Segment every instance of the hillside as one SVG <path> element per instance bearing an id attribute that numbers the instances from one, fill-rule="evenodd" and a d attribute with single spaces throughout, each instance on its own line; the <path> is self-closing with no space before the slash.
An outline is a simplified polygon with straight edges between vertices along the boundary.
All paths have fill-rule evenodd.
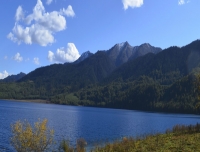
<path id="1" fill-rule="evenodd" d="M 48 100 L 53 103 L 64 104 L 106 107 L 156 111 L 169 112 L 197 113 L 199 104 L 198 97 L 198 87 L 199 81 L 198 74 L 200 70 L 200 41 L 197 40 L 183 47 L 172 46 L 162 51 L 160 48 L 153 47 L 149 44 L 143 44 L 139 46 L 133 47 L 128 44 L 128 42 L 117 44 L 107 51 L 99 51 L 94 54 L 90 54 L 85 57 L 82 56 L 83 61 L 64 64 L 56 64 L 36 69 L 25 76 L 16 83 L 1 83 L 0 88 L 0 98 L 31 99 L 43 99 Z"/>
<path id="2" fill-rule="evenodd" d="M 39 86 L 44 86 L 47 90 L 49 85 L 50 84 L 55 87 L 64 88 L 65 86 L 69 86 L 73 90 L 71 91 L 75 91 L 88 85 L 100 82 L 105 78 L 109 76 L 112 72 L 114 70 L 120 66 L 125 63 L 130 59 L 133 58 L 135 51 L 140 50 L 140 47 L 144 47 L 145 46 L 134 47 L 130 46 L 127 41 L 122 45 L 120 46 L 123 48 L 118 48 L 119 44 L 117 44 L 113 47 L 110 49 L 106 51 L 98 51 L 94 54 L 87 52 L 83 53 L 79 59 L 73 63 L 61 64 L 56 64 L 40 68 L 37 69 L 31 72 L 21 79 L 18 81 L 21 82 L 32 81 L 38 85 Z M 146 49 L 145 47 L 145 52 L 143 52 L 138 56 L 141 56 L 153 50 L 156 52 L 158 52 L 162 50 L 160 48 L 156 48 L 149 45 Z M 122 55 L 122 54 L 126 55 L 126 56 L 125 60 Z M 134 53 L 127 54 L 126 53 L 128 52 L 132 52 Z M 134 48 L 138 48 L 139 49 L 134 49 Z"/>
<path id="3" fill-rule="evenodd" d="M 199 67 L 200 59 L 200 41 L 195 41 L 190 44 L 181 48 L 173 46 L 173 47 L 168 48 L 157 54 L 155 54 L 149 53 L 149 54 L 136 59 L 137 60 L 132 60 L 120 67 L 116 70 L 108 77 L 109 81 L 110 81 L 121 78 L 123 80 L 128 80 L 126 79 L 134 80 L 140 76 L 145 75 L 150 77 L 157 81 L 161 84 L 166 85 L 171 84 L 182 77 L 187 75 L 192 72 L 195 68 Z"/>
<path id="4" fill-rule="evenodd" d="M 21 72 L 19 74 L 15 75 L 11 75 L 1 80 L 0 81 L 1 82 L 15 82 L 19 80 L 26 75 L 25 73 Z"/>

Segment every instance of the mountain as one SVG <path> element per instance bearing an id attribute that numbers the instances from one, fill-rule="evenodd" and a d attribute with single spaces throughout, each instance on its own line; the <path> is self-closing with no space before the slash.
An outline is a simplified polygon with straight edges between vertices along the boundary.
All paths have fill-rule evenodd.
<path id="1" fill-rule="evenodd" d="M 117 44 L 113 46 L 110 50 L 107 51 L 107 55 L 109 56 L 112 61 L 116 66 L 117 67 L 128 61 L 129 59 L 133 54 L 133 47 L 131 45 L 130 46 L 128 42 L 124 42 L 124 43 Z"/>
<path id="2" fill-rule="evenodd" d="M 200 40 L 197 40 L 187 45 L 182 47 L 173 46 L 163 50 L 159 48 L 154 47 L 147 43 L 133 47 L 127 42 L 114 45 L 112 48 L 106 51 L 98 51 L 94 54 L 86 57 L 78 63 L 57 64 L 39 68 L 31 72 L 22 78 L 16 83 L 0 83 L 0 98 L 29 99 L 44 99 L 54 103 L 76 105 L 131 109 L 142 110 L 148 110 L 166 112 L 176 112 L 193 113 L 200 112 L 200 103 L 198 99 L 199 93 L 200 79 L 199 75 L 200 69 Z"/>
<path id="3" fill-rule="evenodd" d="M 133 47 L 128 44 L 128 42 L 125 42 L 124 44 L 119 47 L 119 44 L 117 44 L 109 50 L 107 51 L 98 51 L 94 54 L 88 51 L 82 54 L 79 59 L 74 62 L 75 63 L 60 64 L 56 64 L 40 68 L 37 69 L 31 72 L 21 79 L 20 82 L 25 81 L 33 81 L 38 84 L 43 84 L 47 87 L 47 83 L 51 82 L 53 86 L 58 86 L 56 87 L 62 88 L 66 86 L 70 86 L 70 87 L 79 89 L 90 84 L 97 83 L 101 81 L 105 78 L 109 76 L 112 72 L 114 70 L 119 66 L 126 62 L 134 55 L 133 51 L 134 51 Z M 150 46 L 144 51 L 146 52 L 154 50 L 154 47 Z M 138 53 L 138 51 L 142 51 L 139 46 L 137 50 Z M 159 51 L 162 49 L 160 49 L 155 48 Z"/>
<path id="4" fill-rule="evenodd" d="M 31 72 L 21 79 L 20 78 L 19 82 L 32 81 L 38 85 L 36 86 L 42 87 L 43 85 L 46 89 L 50 89 L 49 85 L 61 89 L 68 87 L 72 89 L 72 90 L 76 90 L 86 86 L 90 84 L 96 83 L 102 80 L 106 77 L 116 68 L 110 60 L 105 51 L 98 51 L 98 52 L 88 58 L 87 58 L 81 62 L 76 64 L 72 63 L 64 64 L 55 64 L 48 66 L 39 68 Z"/>
<path id="5" fill-rule="evenodd" d="M 152 46 L 148 43 L 145 43 L 139 46 L 134 47 L 134 52 L 132 57 L 131 58 L 131 59 L 135 58 L 134 59 L 136 58 L 147 54 L 150 53 L 156 54 L 162 51 L 162 49 L 158 47 L 154 47 Z"/>
<path id="6" fill-rule="evenodd" d="M 72 63 L 77 64 L 81 62 L 87 58 L 93 55 L 94 54 L 89 51 L 87 51 L 83 53 L 77 60 Z"/>
<path id="7" fill-rule="evenodd" d="M 139 57 L 134 60 L 131 60 L 114 71 L 112 73 L 107 79 L 111 81 L 121 78 L 123 80 L 128 80 L 126 79 L 132 80 L 137 79 L 139 76 L 144 75 L 148 76 L 159 82 L 160 84 L 167 85 L 171 84 L 177 80 L 189 74 L 195 69 L 199 67 L 200 67 L 200 40 L 192 42 L 192 43 L 181 48 L 176 46 L 170 47 L 156 54 L 154 53 L 149 53 L 143 56 Z"/>
<path id="8" fill-rule="evenodd" d="M 89 88 L 80 90 L 78 94 L 78 98 L 84 100 L 88 100 L 92 102 L 97 106 L 100 106 L 114 108 L 120 108 L 142 110 L 149 110 L 165 112 L 190 113 L 196 113 L 197 108 L 200 103 L 198 98 L 199 94 L 200 78 L 199 74 L 200 72 L 200 41 L 198 40 L 183 47 L 176 47 L 174 46 L 166 49 L 156 54 L 152 53 L 149 53 L 143 56 L 139 57 L 134 60 L 130 60 L 115 70 L 105 79 L 103 83 L 97 87 Z"/>
<path id="9" fill-rule="evenodd" d="M 144 55 L 148 53 L 152 53 L 156 54 L 161 51 L 162 51 L 162 49 L 158 47 L 154 47 L 147 43 L 145 43 L 139 46 L 131 46 L 126 40 L 126 42 L 115 44 L 112 48 L 108 50 L 104 50 L 110 59 L 115 65 L 117 67 L 125 63 L 129 60 L 136 59 L 136 58 Z M 83 61 L 87 58 L 92 57 L 90 56 L 95 55 L 89 51 L 85 52 L 84 52 L 77 60 L 72 63 L 77 64 Z M 70 63 L 66 63 L 64 64 L 68 64 Z"/>
<path id="10" fill-rule="evenodd" d="M 22 72 L 18 73 L 20 74 L 15 75 L 11 75 L 7 77 L 2 80 L 0 80 L 0 82 L 15 82 L 19 80 L 23 77 L 27 75 L 26 74 Z"/>
<path id="11" fill-rule="evenodd" d="M 136 58 L 144 55 L 148 53 L 153 53 L 155 54 L 161 51 L 162 51 L 162 49 L 157 47 L 154 47 L 147 43 L 143 44 L 139 46 L 132 46 L 127 42 L 123 42 L 125 43 L 120 43 L 115 45 L 109 50 L 107 52 L 108 55 L 117 67 L 125 63 L 129 60 L 136 59 Z"/>

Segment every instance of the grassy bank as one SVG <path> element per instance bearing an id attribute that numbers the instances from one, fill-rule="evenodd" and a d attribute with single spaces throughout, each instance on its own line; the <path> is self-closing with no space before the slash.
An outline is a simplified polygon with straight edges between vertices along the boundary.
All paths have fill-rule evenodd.
<path id="1" fill-rule="evenodd" d="M 174 152 L 181 151 L 179 152 L 186 151 L 196 152 L 200 151 L 200 124 L 195 124 L 197 125 L 182 126 L 178 125 L 174 126 L 172 130 L 167 130 L 165 134 L 163 134 L 149 135 L 143 138 L 134 139 L 132 138 L 125 138 L 121 141 L 115 142 L 111 144 L 107 144 L 106 146 L 102 147 L 98 147 L 92 151 L 95 152 L 144 152 L 151 152 L 149 151 L 158 152 Z"/>

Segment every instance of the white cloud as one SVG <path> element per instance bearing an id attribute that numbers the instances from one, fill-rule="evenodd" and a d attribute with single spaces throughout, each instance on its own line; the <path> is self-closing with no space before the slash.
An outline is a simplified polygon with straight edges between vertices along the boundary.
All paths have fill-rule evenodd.
<path id="1" fill-rule="evenodd" d="M 13 41 L 13 42 L 17 42 L 17 38 L 15 37 L 13 33 L 10 32 L 7 36 L 7 38 Z"/>
<path id="2" fill-rule="evenodd" d="M 34 64 L 39 65 L 40 64 L 39 59 L 40 58 L 35 57 L 33 60 Z"/>
<path id="3" fill-rule="evenodd" d="M 46 3 L 48 5 L 49 5 L 54 1 L 52 0 L 47 0 Z"/>
<path id="4" fill-rule="evenodd" d="M 56 53 L 54 53 L 51 51 L 48 52 L 48 60 L 51 62 L 58 62 L 63 63 L 68 62 L 72 62 L 76 60 L 80 57 L 80 55 L 75 45 L 73 44 L 75 43 L 68 43 L 66 48 L 62 47 L 62 48 L 57 49 Z"/>
<path id="5" fill-rule="evenodd" d="M 75 14 L 71 5 L 69 5 L 67 9 L 64 9 L 64 7 L 61 11 L 60 9 L 60 13 L 69 17 L 74 17 L 75 15 Z"/>
<path id="6" fill-rule="evenodd" d="M 124 4 L 124 9 L 127 10 L 129 6 L 130 7 L 132 8 L 137 7 L 141 7 L 143 4 L 143 0 L 122 0 L 123 6 Z"/>
<path id="7" fill-rule="evenodd" d="M 25 17 L 21 6 L 19 6 L 16 12 L 16 21 L 14 26 L 12 30 L 7 36 L 10 40 L 19 44 L 23 43 L 27 44 L 31 44 L 30 45 L 34 43 L 38 44 L 42 46 L 46 46 L 55 42 L 54 34 L 57 32 L 62 31 L 66 29 L 66 18 L 63 16 L 71 16 L 75 15 L 75 14 L 71 6 L 69 5 L 67 9 L 62 8 L 64 9 L 61 11 L 59 11 L 45 12 L 45 9 L 41 0 L 37 0 L 37 4 L 36 5 L 33 9 L 33 13 L 28 15 Z M 21 21 L 20 23 L 24 23 L 19 25 L 19 20 Z"/>
<path id="8" fill-rule="evenodd" d="M 14 60 L 18 62 L 19 62 L 23 61 L 23 57 L 19 55 L 21 54 L 19 53 L 18 53 L 13 57 L 13 61 Z"/>
<path id="9" fill-rule="evenodd" d="M 6 70 L 1 73 L 0 71 L 0 79 L 3 79 L 9 76 L 8 72 Z"/>
<path id="10" fill-rule="evenodd" d="M 48 51 L 48 59 L 51 63 L 52 62 L 55 60 L 55 56 L 53 52 L 52 51 Z"/>
<path id="11" fill-rule="evenodd" d="M 180 5 L 186 4 L 185 3 L 185 1 L 183 0 L 179 0 L 178 3 Z"/>
<path id="12" fill-rule="evenodd" d="M 8 58 L 8 56 L 4 56 L 4 59 L 7 60 Z"/>
<path id="13" fill-rule="evenodd" d="M 183 5 L 190 2 L 190 0 L 184 1 L 186 0 L 178 0 L 178 5 Z"/>
<path id="14" fill-rule="evenodd" d="M 15 17 L 16 21 L 19 21 L 23 19 L 24 17 L 24 15 L 23 10 L 21 6 L 18 6 L 18 7 L 16 11 Z"/>

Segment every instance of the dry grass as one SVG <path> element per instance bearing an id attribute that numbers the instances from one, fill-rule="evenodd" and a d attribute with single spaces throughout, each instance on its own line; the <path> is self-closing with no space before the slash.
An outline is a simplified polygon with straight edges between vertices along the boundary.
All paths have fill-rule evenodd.
<path id="1" fill-rule="evenodd" d="M 159 134 L 146 136 L 145 138 L 140 138 L 136 139 L 130 138 L 125 138 L 121 141 L 115 142 L 111 144 L 107 144 L 106 146 L 102 147 L 97 147 L 93 150 L 91 151 L 96 152 L 181 152 L 185 151 L 190 152 L 196 152 L 200 151 L 200 125 L 198 124 L 196 125 L 191 125 L 187 126 L 179 125 L 174 126 L 172 130 L 168 130 L 165 134 Z"/>

